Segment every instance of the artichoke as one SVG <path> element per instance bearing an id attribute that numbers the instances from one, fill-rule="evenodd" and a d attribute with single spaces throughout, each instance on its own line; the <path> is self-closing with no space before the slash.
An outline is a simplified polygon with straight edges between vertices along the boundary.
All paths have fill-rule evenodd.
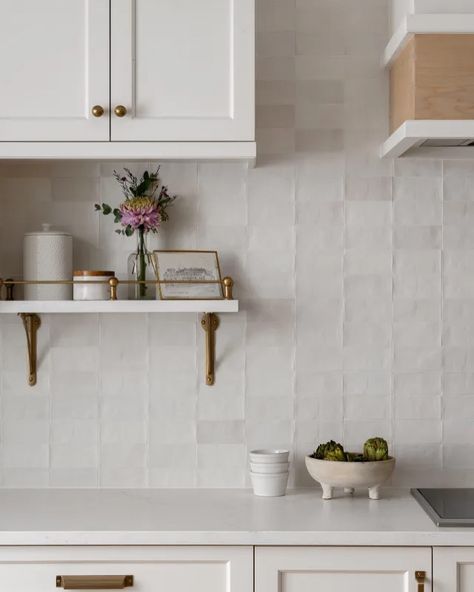
<path id="1" fill-rule="evenodd" d="M 347 462 L 364 462 L 365 459 L 364 458 L 363 454 L 359 453 L 355 453 L 347 452 L 346 454 Z"/>
<path id="2" fill-rule="evenodd" d="M 331 441 L 328 445 L 324 458 L 324 460 L 332 461 L 345 462 L 347 461 L 346 455 L 344 449 L 341 444 Z"/>
<path id="3" fill-rule="evenodd" d="M 327 444 L 320 444 L 316 450 L 314 452 L 312 456 L 317 459 L 322 460 L 323 460 L 326 452 Z"/>
<path id="4" fill-rule="evenodd" d="M 322 460 L 334 461 L 343 462 L 347 461 L 346 454 L 341 444 L 335 442 L 332 440 L 324 444 L 320 444 L 316 450 L 313 454 L 313 457 L 317 459 Z"/>
<path id="5" fill-rule="evenodd" d="M 342 445 L 332 440 L 326 443 L 320 444 L 313 453 L 311 457 L 322 460 L 341 462 L 358 462 L 381 461 L 388 459 L 388 444 L 382 437 L 375 437 L 366 441 L 363 449 L 363 453 L 345 452 Z"/>
<path id="6" fill-rule="evenodd" d="M 379 437 L 375 437 L 370 439 L 365 442 L 363 450 L 363 456 L 365 461 L 382 461 L 388 459 L 388 444 L 383 438 Z"/>

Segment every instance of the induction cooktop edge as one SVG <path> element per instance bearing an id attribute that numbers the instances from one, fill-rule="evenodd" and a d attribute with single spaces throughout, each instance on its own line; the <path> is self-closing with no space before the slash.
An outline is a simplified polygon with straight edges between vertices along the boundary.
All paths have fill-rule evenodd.
<path id="1" fill-rule="evenodd" d="M 453 489 L 453 488 L 421 488 L 417 489 L 411 489 L 411 493 L 435 524 L 440 527 L 474 527 L 474 489 L 466 488 Z"/>

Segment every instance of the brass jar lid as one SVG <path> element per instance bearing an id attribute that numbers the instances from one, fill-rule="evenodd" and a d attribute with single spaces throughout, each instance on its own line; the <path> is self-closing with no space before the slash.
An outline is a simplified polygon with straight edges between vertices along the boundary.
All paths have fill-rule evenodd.
<path id="1" fill-rule="evenodd" d="M 78 270 L 73 272 L 73 275 L 81 277 L 82 276 L 93 277 L 104 276 L 109 277 L 113 277 L 115 276 L 115 272 L 111 271 L 107 271 L 87 270 Z"/>

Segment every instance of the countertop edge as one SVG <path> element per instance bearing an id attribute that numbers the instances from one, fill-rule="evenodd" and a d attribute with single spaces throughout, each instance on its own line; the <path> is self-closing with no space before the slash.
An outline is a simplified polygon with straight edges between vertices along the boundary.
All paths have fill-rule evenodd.
<path id="1" fill-rule="evenodd" d="M 447 529 L 434 532 L 301 532 L 251 532 L 247 533 L 237 532 L 131 532 L 95 532 L 87 531 L 65 532 L 0 532 L 0 546 L 158 546 L 402 546 L 415 547 L 474 546 L 474 530 Z"/>

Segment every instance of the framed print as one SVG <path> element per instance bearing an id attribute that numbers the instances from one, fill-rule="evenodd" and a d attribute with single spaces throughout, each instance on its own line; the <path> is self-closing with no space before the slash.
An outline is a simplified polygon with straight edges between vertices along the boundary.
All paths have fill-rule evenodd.
<path id="1" fill-rule="evenodd" d="M 200 300 L 223 299 L 223 291 L 217 251 L 174 251 L 160 250 L 154 252 L 156 263 L 158 279 L 162 283 L 158 284 L 160 298 L 164 300 L 178 299 L 183 300 Z"/>

